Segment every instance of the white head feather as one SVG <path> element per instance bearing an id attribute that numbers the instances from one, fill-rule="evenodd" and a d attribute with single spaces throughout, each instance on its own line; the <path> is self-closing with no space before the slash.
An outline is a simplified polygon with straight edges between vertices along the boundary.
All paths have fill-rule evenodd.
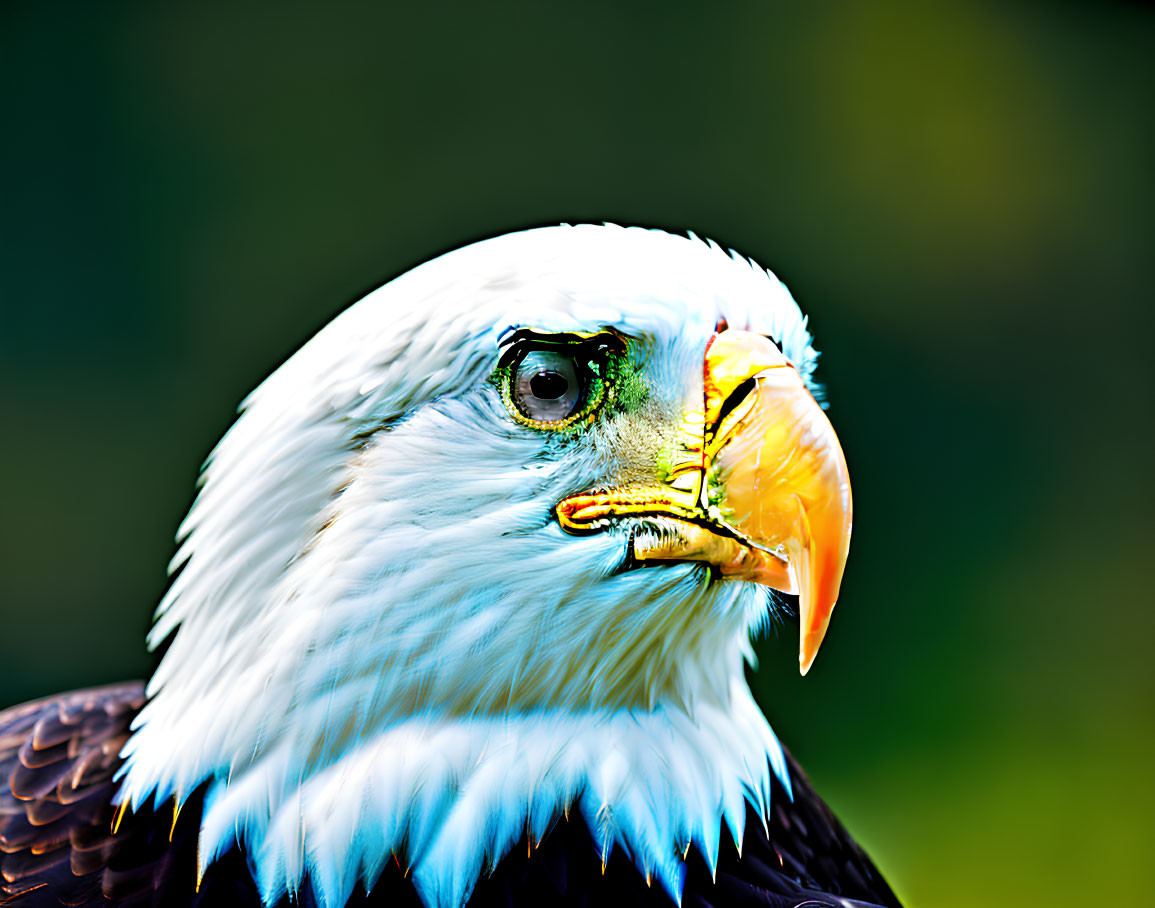
<path id="1" fill-rule="evenodd" d="M 503 236 L 444 255 L 380 287 L 337 318 L 254 391 L 208 461 L 173 564 L 179 572 L 158 610 L 151 646 L 172 637 L 124 755 L 122 801 L 182 799 L 208 781 L 200 854 L 202 868 L 240 837 L 268 902 L 309 880 L 321 905 L 341 906 L 359 880 L 371 884 L 393 851 L 401 852 L 427 905 L 454 906 L 464 902 L 483 867 L 495 863 L 526 832 L 539 837 L 563 809 L 579 810 L 604 847 L 624 846 L 642 868 L 680 896 L 683 848 L 692 840 L 713 865 L 722 821 L 740 839 L 747 800 L 765 814 L 771 766 L 789 789 L 782 753 L 742 677 L 751 632 L 767 617 L 769 594 L 751 583 L 710 581 L 704 568 L 687 564 L 619 573 L 626 541 L 614 530 L 581 538 L 562 533 L 552 516 L 555 503 L 624 467 L 632 444 L 661 446 L 661 425 L 700 384 L 703 351 L 718 321 L 772 336 L 808 381 L 816 359 L 803 316 L 783 284 L 753 263 L 699 240 L 633 228 L 564 225 Z M 614 328 L 637 340 L 649 396 L 637 416 L 612 419 L 594 441 L 562 445 L 511 420 L 490 383 L 501 335 L 513 325 L 568 332 Z"/>

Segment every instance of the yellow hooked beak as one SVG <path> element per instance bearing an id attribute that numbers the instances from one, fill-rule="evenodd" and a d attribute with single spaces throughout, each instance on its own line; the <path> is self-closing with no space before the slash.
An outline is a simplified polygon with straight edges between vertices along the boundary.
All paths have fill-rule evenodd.
<path id="1" fill-rule="evenodd" d="M 577 534 L 597 529 L 616 517 L 662 517 L 670 532 L 635 535 L 632 554 L 636 561 L 693 561 L 713 565 L 722 576 L 754 581 L 800 597 L 800 672 L 807 674 L 825 634 L 837 597 L 849 546 L 852 523 L 851 489 L 844 456 L 832 426 L 797 372 L 773 343 L 761 336 L 740 330 L 724 330 L 714 337 L 705 355 L 703 399 L 685 408 L 682 446 L 658 483 L 577 494 L 560 502 L 556 510 L 562 528 Z"/>

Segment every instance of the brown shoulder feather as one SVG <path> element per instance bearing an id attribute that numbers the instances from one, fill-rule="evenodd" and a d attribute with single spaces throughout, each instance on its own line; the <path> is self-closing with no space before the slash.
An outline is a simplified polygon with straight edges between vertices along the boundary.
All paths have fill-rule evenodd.
<path id="1" fill-rule="evenodd" d="M 101 878 L 114 849 L 112 836 L 114 773 L 121 763 L 119 752 L 128 738 L 130 723 L 146 700 L 142 682 L 130 682 L 63 694 L 0 711 L 0 904 L 32 902 L 29 894 L 49 887 L 62 904 L 81 903 L 100 892 Z"/>

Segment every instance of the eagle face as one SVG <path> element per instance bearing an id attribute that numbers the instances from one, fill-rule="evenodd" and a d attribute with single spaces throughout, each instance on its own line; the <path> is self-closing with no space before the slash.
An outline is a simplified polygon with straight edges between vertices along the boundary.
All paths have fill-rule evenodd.
<path id="1" fill-rule="evenodd" d="M 359 879 L 370 881 L 391 852 L 404 849 L 427 903 L 459 904 L 484 861 L 494 861 L 524 831 L 576 806 L 608 847 L 619 841 L 673 893 L 680 887 L 679 854 L 691 840 L 713 855 L 723 819 L 740 836 L 744 800 L 760 801 L 783 758 L 742 677 L 751 633 L 768 618 L 776 589 L 800 597 L 802 671 L 814 660 L 836 598 L 850 535 L 850 490 L 841 450 L 809 384 L 816 356 L 797 305 L 773 275 L 715 246 L 655 231 L 588 226 L 547 228 L 496 238 L 444 256 L 401 276 L 348 309 L 257 389 L 208 461 L 150 642 L 172 638 L 126 752 L 124 798 L 181 799 L 208 782 L 201 867 L 238 838 L 250 849 L 265 896 L 295 890 L 307 872 L 322 901 L 333 903 Z"/>

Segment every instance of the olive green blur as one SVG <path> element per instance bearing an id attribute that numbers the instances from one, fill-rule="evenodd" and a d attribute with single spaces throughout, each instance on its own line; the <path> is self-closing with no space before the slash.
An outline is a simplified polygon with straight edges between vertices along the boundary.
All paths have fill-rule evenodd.
<path id="1" fill-rule="evenodd" d="M 1155 12 L 1137 3 L 649 3 L 55 2 L 35 0 L 0 7 L 0 704 L 147 673 L 143 639 L 200 465 L 246 393 L 349 302 L 424 259 L 477 239 L 532 225 L 603 220 L 694 231 L 756 258 L 786 281 L 810 316 L 830 402 L 854 481 L 856 527 L 839 606 L 813 671 L 799 679 L 793 618 L 761 645 L 756 689 L 777 731 L 911 906 L 1139 904 L 1155 885 L 1155 657 L 1151 584 L 1153 489 L 1152 251 L 1155 160 Z"/>

